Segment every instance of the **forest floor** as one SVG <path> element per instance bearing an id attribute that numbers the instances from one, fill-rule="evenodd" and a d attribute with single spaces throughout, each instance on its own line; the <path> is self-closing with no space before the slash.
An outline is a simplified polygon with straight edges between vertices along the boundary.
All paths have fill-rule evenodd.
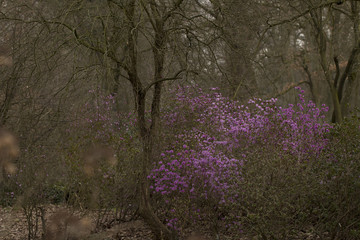
<path id="1" fill-rule="evenodd" d="M 133 220 L 135 221 L 126 222 L 118 224 L 113 226 L 109 229 L 104 230 L 97 233 L 92 233 L 84 238 L 91 240 L 152 240 L 153 236 L 150 230 L 143 221 L 139 220 Z M 27 239 L 27 224 L 25 215 L 21 209 L 5 208 L 0 207 L 0 240 L 23 240 Z M 56 206 L 51 205 L 46 208 L 46 219 L 49 220 L 49 216 L 53 213 L 59 210 L 62 207 Z M 95 215 L 91 216 L 91 214 L 87 214 L 86 218 L 87 217 L 92 220 L 90 225 L 95 226 Z M 41 230 L 38 234 L 41 235 Z"/>
<path id="2" fill-rule="evenodd" d="M 134 221 L 125 222 L 114 225 L 111 228 L 102 230 L 96 233 L 92 233 L 88 234 L 84 237 L 76 238 L 70 238 L 78 240 L 82 239 L 91 240 L 153 240 L 154 237 L 149 227 L 141 220 L 132 220 Z M 0 240 L 28 240 L 28 235 L 26 218 L 22 209 L 10 208 L 11 207 L 4 208 L 0 206 Z M 94 229 L 96 221 L 96 214 L 90 212 L 82 213 L 78 211 L 72 211 L 72 213 L 82 219 L 90 219 L 89 228 Z M 46 207 L 46 220 L 47 224 L 52 222 L 51 216 L 55 213 L 61 211 L 61 209 L 66 209 L 62 206 L 54 205 L 50 205 Z M 301 233 L 298 238 L 293 238 L 296 239 L 307 240 L 320 239 L 319 238 L 310 233 Z M 51 236 L 50 240 L 60 240 L 67 239 L 67 237 L 58 237 L 52 238 Z M 207 238 L 188 238 L 191 239 L 196 239 L 207 240 L 214 239 L 208 236 Z M 230 236 L 221 236 L 221 239 L 235 239 Z M 255 237 L 256 238 L 242 238 L 238 240 L 253 239 L 259 239 Z M 41 236 L 42 232 L 40 229 L 38 236 Z M 187 236 L 190 236 L 188 232 Z M 324 235 L 325 239 L 327 239 Z"/>

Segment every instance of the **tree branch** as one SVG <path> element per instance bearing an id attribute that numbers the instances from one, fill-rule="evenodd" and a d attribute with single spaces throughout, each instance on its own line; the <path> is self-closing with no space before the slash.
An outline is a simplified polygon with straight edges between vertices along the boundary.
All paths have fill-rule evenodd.
<path id="1" fill-rule="evenodd" d="M 304 16 L 314 10 L 321 8 L 326 7 L 338 2 L 338 0 L 330 0 L 326 2 L 310 8 L 303 12 L 288 19 L 283 20 L 272 24 L 269 23 L 269 20 L 267 20 L 267 24 L 269 25 L 266 31 L 271 28 L 275 26 L 281 25 L 286 23 L 290 23 Z M 360 0 L 358 0 L 356 1 L 360 1 Z"/>
<path id="2" fill-rule="evenodd" d="M 183 72 L 187 70 L 186 69 L 182 69 L 178 71 L 174 76 L 174 77 L 167 78 L 163 78 L 152 82 L 147 86 L 144 89 L 144 93 L 146 93 L 153 85 L 166 81 L 170 81 L 180 79 L 179 75 Z M 197 72 L 191 71 L 189 72 L 195 72 L 193 73 L 197 74 Z"/>
<path id="3" fill-rule="evenodd" d="M 177 0 L 172 9 L 168 11 L 168 13 L 164 16 L 162 20 L 164 21 L 162 22 L 166 22 L 168 19 L 176 9 L 180 7 L 180 6 L 183 2 L 185 0 Z"/>
<path id="4" fill-rule="evenodd" d="M 4 14 L 4 13 L 0 12 L 1 15 L 0 20 L 9 20 L 21 22 L 25 23 L 29 23 L 46 24 L 59 25 L 64 27 L 73 33 L 74 36 L 76 41 L 79 45 L 83 46 L 89 49 L 100 53 L 105 55 L 117 63 L 119 63 L 124 70 L 128 71 L 128 67 L 124 64 L 114 56 L 112 52 L 106 52 L 102 49 L 91 45 L 82 39 L 81 38 L 77 32 L 76 28 L 73 27 L 65 23 L 64 22 L 51 20 L 51 21 L 43 19 L 42 17 L 42 20 L 26 20 L 19 18 L 9 17 Z"/>
<path id="5" fill-rule="evenodd" d="M 301 81 L 297 83 L 291 84 L 290 86 L 278 93 L 274 96 L 271 98 L 276 98 L 285 94 L 291 90 L 295 87 L 299 86 L 303 84 L 310 84 L 309 81 L 305 80 L 304 80 L 302 81 Z M 268 97 L 268 99 L 270 98 L 272 97 Z"/>

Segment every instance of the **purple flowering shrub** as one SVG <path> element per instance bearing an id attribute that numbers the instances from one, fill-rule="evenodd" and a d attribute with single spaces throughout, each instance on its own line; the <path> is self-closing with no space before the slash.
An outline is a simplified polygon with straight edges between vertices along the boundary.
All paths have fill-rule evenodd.
<path id="1" fill-rule="evenodd" d="M 239 225 L 238 220 L 239 216 L 228 208 L 241 201 L 240 197 L 243 193 L 242 185 L 247 181 L 243 172 L 249 161 L 256 161 L 253 157 L 262 157 L 266 155 L 278 158 L 291 156 L 294 160 L 293 164 L 305 162 L 314 158 L 320 154 L 328 142 L 326 135 L 332 127 L 323 121 L 324 115 L 328 110 L 324 105 L 320 110 L 311 101 L 306 102 L 303 95 L 303 91 L 299 88 L 299 104 L 286 107 L 276 106 L 276 99 L 265 100 L 257 99 L 250 100 L 247 105 L 243 105 L 236 101 L 229 100 L 213 89 L 208 94 L 199 89 L 194 90 L 186 86 L 185 88 L 179 88 L 172 92 L 175 104 L 165 107 L 163 113 L 163 128 L 169 130 L 163 132 L 164 142 L 168 143 L 164 148 L 149 177 L 153 183 L 151 188 L 155 195 L 159 195 L 169 208 L 164 211 L 164 217 L 168 226 L 177 229 L 196 223 L 207 221 L 213 223 L 217 229 L 220 225 L 226 228 L 230 226 Z"/>
<path id="2" fill-rule="evenodd" d="M 217 143 L 215 143 L 213 138 L 200 131 L 192 131 L 188 133 L 181 134 L 175 137 L 175 142 L 170 149 L 164 151 L 161 155 L 161 161 L 157 162 L 157 167 L 153 169 L 149 177 L 154 183 L 150 188 L 156 193 L 161 194 L 161 198 L 166 204 L 168 208 L 167 212 L 172 214 L 168 216 L 167 225 L 178 230 L 182 225 L 191 223 L 190 219 L 196 221 L 200 221 L 204 218 L 202 210 L 207 209 L 207 214 L 212 213 L 212 217 L 218 217 L 219 212 L 214 209 L 219 204 L 224 204 L 231 197 L 228 193 L 230 188 L 235 186 L 230 184 L 231 178 L 235 181 L 241 177 L 241 161 L 227 156 L 221 151 L 217 150 Z M 210 212 L 208 208 L 212 208 Z"/>

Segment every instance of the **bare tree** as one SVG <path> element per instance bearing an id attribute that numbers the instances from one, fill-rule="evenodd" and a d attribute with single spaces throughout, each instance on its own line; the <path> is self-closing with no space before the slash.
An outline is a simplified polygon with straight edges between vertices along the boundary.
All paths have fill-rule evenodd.
<path id="1" fill-rule="evenodd" d="M 137 125 L 142 145 L 142 156 L 139 163 L 140 169 L 139 189 L 140 193 L 139 200 L 140 214 L 151 227 L 158 239 L 162 238 L 169 239 L 173 238 L 173 233 L 163 225 L 162 221 L 155 215 L 151 205 L 148 175 L 152 164 L 154 160 L 153 156 L 154 142 L 158 133 L 162 90 L 164 82 L 178 79 L 186 69 L 179 69 L 170 76 L 164 76 L 165 59 L 172 35 L 183 30 L 174 28 L 173 22 L 182 18 L 181 7 L 187 1 L 181 0 L 160 2 L 151 0 L 145 1 L 141 0 L 137 1 L 133 0 L 124 1 L 111 0 L 104 2 L 81 2 L 73 1 L 64 6 L 63 11 L 69 14 L 67 19 L 55 18 L 42 19 L 36 20 L 41 24 L 49 24 L 62 26 L 71 34 L 77 45 L 92 53 L 102 61 L 107 62 L 107 66 L 111 68 L 114 86 L 113 91 L 115 93 L 120 81 L 127 81 L 131 86 L 134 99 L 134 109 L 137 114 Z M 146 58 L 151 68 L 147 70 L 151 75 L 142 73 L 144 70 L 140 64 L 142 58 L 150 55 L 146 52 L 151 52 L 151 62 Z M 151 109 L 149 120 L 145 113 Z"/>
<path id="2" fill-rule="evenodd" d="M 307 82 L 309 84 L 315 99 L 319 98 L 321 94 L 318 89 L 325 89 L 323 84 L 317 81 L 316 73 L 318 70 L 316 66 L 320 66 L 328 89 L 334 111 L 333 117 L 333 121 L 337 122 L 341 122 L 344 116 L 346 109 L 351 98 L 351 92 L 350 90 L 357 72 L 358 50 L 359 49 L 357 23 L 358 25 L 358 5 L 357 1 L 348 1 L 340 6 L 336 1 L 312 1 L 284 1 L 282 6 L 279 6 L 280 12 L 286 10 L 293 14 L 290 16 L 270 17 L 267 22 L 268 26 L 265 30 L 263 36 L 266 36 L 265 32 L 272 31 L 280 26 L 291 24 L 296 33 L 300 33 L 297 38 L 302 44 L 293 44 L 295 55 L 304 71 Z M 344 26 L 348 26 L 352 31 L 345 31 Z M 318 62 L 311 60 L 305 59 L 318 59 Z"/>

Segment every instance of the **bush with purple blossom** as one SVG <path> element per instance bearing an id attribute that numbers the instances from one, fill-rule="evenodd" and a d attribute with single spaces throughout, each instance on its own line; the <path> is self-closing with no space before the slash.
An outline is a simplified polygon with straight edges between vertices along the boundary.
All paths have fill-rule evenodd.
<path id="1" fill-rule="evenodd" d="M 175 89 L 172 94 L 175 98 L 172 105 L 164 107 L 163 114 L 163 127 L 169 131 L 163 131 L 163 137 L 165 144 L 149 177 L 153 182 L 151 188 L 155 196 L 158 196 L 167 208 L 160 211 L 169 226 L 177 230 L 196 224 L 210 223 L 212 229 L 220 229 L 225 230 L 234 225 L 239 233 L 241 229 L 240 224 L 233 224 L 239 222 L 239 216 L 245 215 L 243 207 L 248 204 L 238 205 L 248 198 L 243 195 L 249 190 L 259 191 L 262 187 L 257 188 L 253 184 L 259 181 L 251 182 L 251 189 L 249 183 L 256 173 L 254 167 L 259 167 L 258 174 L 282 164 L 279 170 L 284 167 L 293 169 L 284 175 L 289 174 L 293 171 L 300 172 L 309 161 L 316 161 L 328 143 L 328 134 L 332 127 L 324 121 L 324 114 L 328 111 L 327 107 L 318 108 L 310 101 L 306 102 L 303 90 L 299 89 L 299 104 L 282 107 L 277 105 L 277 99 L 262 100 L 258 99 L 249 100 L 248 104 L 244 105 L 224 97 L 214 89 L 207 93 L 198 88 L 194 90 L 189 87 Z"/>

